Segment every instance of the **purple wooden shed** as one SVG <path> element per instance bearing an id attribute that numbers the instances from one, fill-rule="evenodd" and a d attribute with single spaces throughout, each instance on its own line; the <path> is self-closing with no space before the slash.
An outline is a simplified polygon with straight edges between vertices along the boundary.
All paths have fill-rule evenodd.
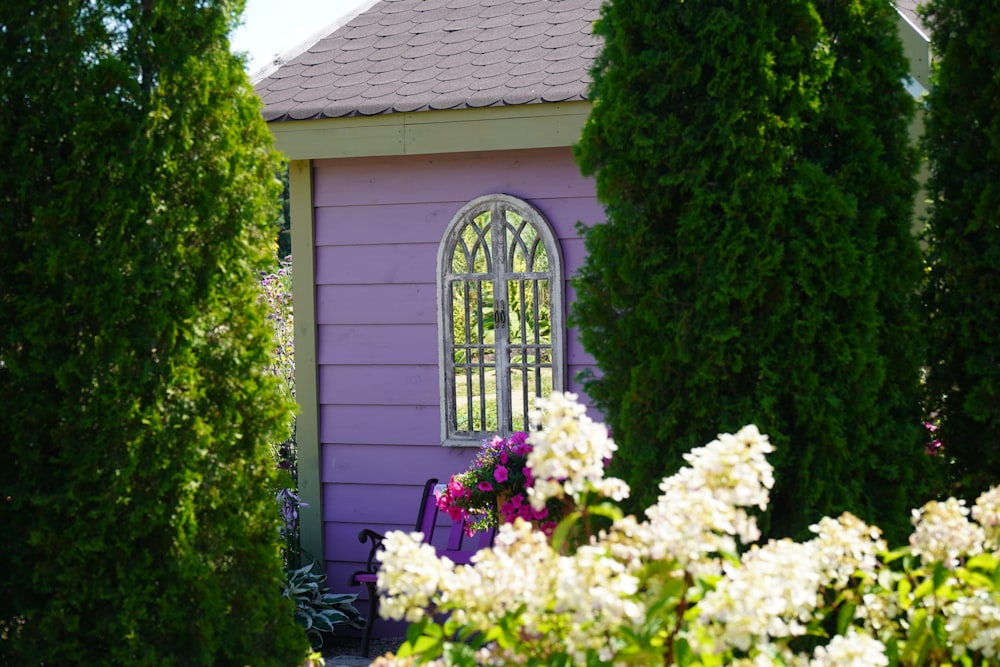
<path id="1" fill-rule="evenodd" d="M 600 44 L 591 34 L 602 0 L 379 0 L 348 16 L 253 77 L 278 147 L 290 161 L 292 238 L 295 272 L 295 320 L 301 493 L 310 506 L 301 516 L 303 548 L 324 562 L 333 587 L 339 589 L 368 553 L 356 538 L 360 528 L 411 529 L 423 482 L 430 477 L 445 478 L 467 466 L 484 434 L 521 428 L 531 395 L 561 388 L 583 394 L 573 377 L 593 363 L 564 322 L 573 296 L 569 281 L 585 256 L 576 226 L 604 221 L 592 181 L 581 176 L 570 151 L 588 117 L 589 70 Z M 918 81 L 926 85 L 926 42 L 904 18 L 900 22 Z"/>
<path id="2" fill-rule="evenodd" d="M 332 26 L 324 36 L 254 77 L 279 149 L 290 159 L 296 323 L 297 387 L 301 410 L 298 432 L 301 492 L 310 507 L 301 514 L 303 547 L 324 561 L 333 587 L 340 589 L 368 553 L 356 537 L 362 527 L 412 529 L 422 485 L 430 476 L 442 479 L 465 468 L 486 433 L 521 429 L 530 396 L 557 388 L 580 391 L 572 377 L 592 362 L 564 323 L 572 295 L 569 281 L 585 254 L 575 226 L 603 221 L 592 181 L 582 178 L 570 151 L 588 114 L 589 69 L 599 44 L 590 32 L 601 0 L 383 0 Z"/>

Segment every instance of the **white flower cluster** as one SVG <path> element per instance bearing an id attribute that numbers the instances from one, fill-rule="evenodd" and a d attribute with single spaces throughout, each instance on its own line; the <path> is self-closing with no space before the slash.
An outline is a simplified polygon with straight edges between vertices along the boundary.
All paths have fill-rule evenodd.
<path id="1" fill-rule="evenodd" d="M 773 447 L 755 427 L 749 425 L 735 434 L 726 434 L 686 455 L 687 466 L 660 484 L 662 494 L 643 521 L 629 515 L 613 522 L 610 528 L 579 543 L 554 547 L 545 533 L 520 520 L 499 527 L 493 548 L 478 552 L 469 565 L 456 565 L 421 542 L 420 534 L 388 533 L 378 579 L 383 617 L 416 621 L 429 613 L 449 615 L 450 621 L 482 633 L 501 632 L 502 638 L 477 651 L 477 665 L 546 664 L 550 658 L 571 663 L 663 664 L 667 642 L 684 639 L 687 652 L 709 664 L 800 667 L 883 667 L 889 664 L 885 643 L 914 641 L 949 642 L 935 648 L 956 657 L 992 660 L 1000 655 L 1000 588 L 987 574 L 996 568 L 1000 538 L 1000 489 L 984 493 L 970 512 L 959 500 L 932 502 L 914 512 L 910 549 L 925 565 L 940 562 L 955 570 L 942 585 L 929 588 L 930 567 L 900 572 L 882 562 L 888 548 L 878 529 L 849 513 L 821 519 L 810 528 L 816 535 L 809 541 L 775 540 L 745 549 L 760 536 L 751 509 L 765 509 L 775 477 L 766 457 Z M 527 463 L 535 474 L 533 505 L 554 497 L 581 501 L 592 493 L 613 498 L 628 491 L 616 480 L 604 479 L 604 465 L 616 447 L 602 425 L 591 423 L 573 394 L 555 394 L 532 415 L 543 430 L 531 434 L 533 449 Z M 848 628 L 808 652 L 795 638 L 824 635 L 834 617 Z M 932 629 L 930 618 L 945 620 Z"/>
<path id="2" fill-rule="evenodd" d="M 716 589 L 708 592 L 699 604 L 701 621 L 709 625 L 718 652 L 733 648 L 746 651 L 763 637 L 786 638 L 803 635 L 817 605 L 821 578 L 816 562 L 816 546 L 811 543 L 800 544 L 789 540 L 770 541 L 762 547 L 754 546 L 742 556 L 739 565 L 727 560 L 723 565 L 723 577 L 718 583 Z"/>
<path id="3" fill-rule="evenodd" d="M 446 557 L 439 558 L 433 546 L 422 542 L 423 534 L 416 532 L 408 534 L 401 531 L 392 531 L 386 534 L 383 543 L 384 549 L 376 555 L 381 564 L 376 582 L 380 592 L 380 612 L 384 617 L 415 622 L 423 617 L 442 584 L 450 579 L 455 565 Z"/>
<path id="4" fill-rule="evenodd" d="M 818 646 L 814 651 L 813 659 L 809 663 L 809 667 L 883 667 L 888 665 L 889 661 L 885 653 L 885 647 L 882 642 L 866 634 L 851 630 L 845 635 L 835 635 L 826 646 Z"/>
<path id="5" fill-rule="evenodd" d="M 647 509 L 651 549 L 650 557 L 656 561 L 670 556 L 685 566 L 704 559 L 706 555 L 722 553 L 737 553 L 736 537 L 745 545 L 756 541 L 760 534 L 755 521 L 742 507 L 766 508 L 770 489 L 774 484 L 773 469 L 765 458 L 774 448 L 754 425 L 743 427 L 737 434 L 722 434 L 714 441 L 685 455 L 689 465 L 660 483 L 661 494 L 656 505 Z"/>
<path id="6" fill-rule="evenodd" d="M 879 566 L 879 554 L 887 551 L 887 544 L 881 537 L 881 531 L 876 527 L 870 526 L 853 515 L 845 512 L 837 519 L 825 517 L 809 528 L 818 535 L 813 541 L 817 548 L 818 565 L 822 571 L 824 579 L 837 588 L 845 587 L 851 578 L 858 575 L 874 580 Z"/>
<path id="7" fill-rule="evenodd" d="M 968 520 L 969 511 L 963 500 L 950 498 L 943 502 L 930 501 L 921 508 L 912 510 L 912 522 L 915 528 L 909 539 L 910 545 L 914 555 L 920 556 L 925 563 L 939 561 L 952 570 L 959 565 L 960 557 L 982 553 L 985 537 L 984 528 Z"/>
<path id="8" fill-rule="evenodd" d="M 992 488 L 980 495 L 971 511 L 972 516 L 982 527 L 986 536 L 988 548 L 995 551 L 1000 549 L 1000 486 Z"/>
<path id="9" fill-rule="evenodd" d="M 968 652 L 982 651 L 983 657 L 991 659 L 997 656 L 1000 649 L 1000 596 L 994 591 L 992 595 L 986 590 L 978 590 L 951 603 L 947 608 L 945 628 L 957 654 L 962 655 Z"/>
<path id="10" fill-rule="evenodd" d="M 594 422 L 586 414 L 586 407 L 577 402 L 577 394 L 556 392 L 547 399 L 536 398 L 535 408 L 529 415 L 533 430 L 527 440 L 533 447 L 525 463 L 532 473 L 534 484 L 528 491 L 531 504 L 537 511 L 544 507 L 548 499 L 569 497 L 578 503 L 585 492 L 594 491 L 603 496 L 619 500 L 628 496 L 628 486 L 621 480 L 603 477 L 605 465 L 617 449 L 605 426 Z"/>
<path id="11" fill-rule="evenodd" d="M 827 588 L 840 589 L 847 586 L 852 577 L 858 576 L 874 581 L 879 567 L 878 555 L 886 549 L 879 530 L 866 524 L 848 512 L 837 519 L 825 518 L 812 527 L 818 537 L 803 543 L 786 540 L 772 541 L 761 547 L 754 546 L 741 557 L 739 565 L 727 560 L 723 565 L 723 575 L 714 590 L 708 592 L 699 604 L 701 621 L 707 624 L 719 650 L 734 648 L 745 651 L 770 639 L 789 638 L 806 634 L 808 623 L 815 618 L 816 609 L 822 608 L 822 590 Z M 870 613 L 862 604 L 861 615 Z M 843 663 L 848 664 L 876 664 L 872 663 Z"/>

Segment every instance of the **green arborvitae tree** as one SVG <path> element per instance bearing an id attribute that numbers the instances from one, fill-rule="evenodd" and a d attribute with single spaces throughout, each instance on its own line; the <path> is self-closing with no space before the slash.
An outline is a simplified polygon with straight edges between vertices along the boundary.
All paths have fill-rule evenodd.
<path id="1" fill-rule="evenodd" d="M 282 597 L 274 473 L 267 444 L 281 438 L 293 407 L 281 392 L 279 379 L 267 373 L 271 335 L 257 291 L 258 270 L 272 263 L 278 162 L 241 61 L 230 54 L 227 39 L 244 3 L 221 0 L 69 0 L 5 3 L 0 11 L 0 101 L 6 115 L 0 133 L 0 402 L 0 665 L 296 665 L 309 645 Z"/>
<path id="2" fill-rule="evenodd" d="M 931 203 L 926 239 L 930 249 L 929 276 L 924 294 L 929 333 L 928 410 L 940 421 L 940 436 L 954 476 L 955 488 L 948 490 L 972 500 L 985 489 L 1000 482 L 1000 105 L 1000 4 L 995 0 L 934 0 L 926 6 L 925 18 L 932 31 L 932 50 L 937 58 L 930 95 L 925 145 L 931 168 L 929 187 Z"/>
<path id="3" fill-rule="evenodd" d="M 585 348 L 594 355 L 600 370 L 585 385 L 604 414 L 620 447 L 613 470 L 633 486 L 632 511 L 655 500 L 658 480 L 678 467 L 683 453 L 721 433 L 755 422 L 776 443 L 777 480 L 768 524 L 770 534 L 799 534 L 822 515 L 851 510 L 867 519 L 907 521 L 888 514 L 910 500 L 908 462 L 918 458 L 917 358 L 894 341 L 911 339 L 914 301 L 894 292 L 919 277 L 919 256 L 909 230 L 915 160 L 905 132 L 912 108 L 900 83 L 906 71 L 889 5 L 875 1 L 850 3 L 851 7 L 797 0 L 769 3 L 725 0 L 668 3 L 610 1 L 596 29 L 606 43 L 594 70 L 594 108 L 576 151 L 584 174 L 594 174 L 609 221 L 586 230 L 588 258 L 577 277 L 573 319 Z M 894 426 L 903 429 L 890 443 L 881 440 Z"/>

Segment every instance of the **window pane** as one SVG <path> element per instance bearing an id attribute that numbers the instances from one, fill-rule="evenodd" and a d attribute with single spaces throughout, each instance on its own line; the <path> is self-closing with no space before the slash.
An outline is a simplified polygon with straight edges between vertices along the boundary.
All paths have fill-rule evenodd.
<path id="1" fill-rule="evenodd" d="M 467 223 L 461 231 L 454 249 L 452 257 L 451 269 L 454 274 L 488 274 L 492 271 L 490 212 L 485 211 Z"/>
<path id="2" fill-rule="evenodd" d="M 456 280 L 451 283 L 451 295 L 453 319 L 452 361 L 454 365 L 453 392 L 452 399 L 455 409 L 452 427 L 458 432 L 497 430 L 496 370 L 494 306 L 494 283 L 488 279 L 474 280 Z"/>
<path id="3" fill-rule="evenodd" d="M 514 431 L 527 431 L 529 427 L 528 413 L 533 406 L 535 396 L 548 396 L 553 389 L 551 363 L 547 366 L 526 365 L 516 365 L 512 364 L 509 370 L 510 384 L 511 426 Z"/>
<path id="4" fill-rule="evenodd" d="M 505 211 L 504 239 L 506 270 L 511 272 L 526 273 L 547 272 L 549 268 L 548 258 L 542 240 L 533 224 L 512 211 Z"/>
<path id="5" fill-rule="evenodd" d="M 460 364 L 456 353 L 455 376 L 455 420 L 453 427 L 458 432 L 497 431 L 498 427 L 496 388 L 495 348 L 483 346 L 469 346 L 466 355 Z"/>

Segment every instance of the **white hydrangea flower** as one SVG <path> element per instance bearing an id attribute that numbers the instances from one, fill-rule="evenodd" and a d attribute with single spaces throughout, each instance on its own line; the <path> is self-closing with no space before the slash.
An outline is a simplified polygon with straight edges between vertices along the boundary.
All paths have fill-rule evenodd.
<path id="1" fill-rule="evenodd" d="M 471 566 L 458 566 L 454 580 L 442 582 L 442 600 L 448 600 L 457 615 L 456 620 L 473 623 L 480 627 L 491 627 L 507 610 L 525 606 L 523 617 L 527 623 L 531 623 L 550 608 L 558 557 L 551 547 L 545 534 L 532 528 L 531 524 L 519 519 L 513 524 L 504 524 L 499 527 L 493 548 L 479 551 L 473 557 Z"/>
<path id="2" fill-rule="evenodd" d="M 440 586 L 454 576 L 454 563 L 446 557 L 439 558 L 433 546 L 422 542 L 423 536 L 420 532 L 408 533 L 400 531 L 389 531 L 383 540 L 384 549 L 376 555 L 381 564 L 377 577 L 377 585 L 380 592 L 380 615 L 384 618 L 414 622 L 425 616 L 425 608 L 430 606 Z"/>
<path id="3" fill-rule="evenodd" d="M 945 629 L 957 655 L 980 652 L 984 658 L 991 659 L 996 657 L 1000 648 L 1000 594 L 981 589 L 957 599 L 945 609 L 946 618 Z"/>
<path id="4" fill-rule="evenodd" d="M 797 543 L 786 539 L 769 542 L 762 547 L 754 546 L 743 555 L 739 566 L 727 561 L 723 564 L 723 576 L 714 590 L 708 592 L 699 604 L 700 620 L 708 625 L 715 636 L 717 653 L 732 647 L 744 651 L 766 638 L 788 638 L 805 634 L 806 625 L 821 602 L 819 591 L 822 581 L 815 544 Z"/>
<path id="5" fill-rule="evenodd" d="M 825 517 L 809 528 L 818 535 L 813 541 L 816 545 L 821 569 L 826 577 L 834 586 L 841 587 L 846 586 L 853 575 L 859 572 L 872 579 L 876 578 L 879 565 L 879 554 L 887 551 L 887 545 L 881 537 L 881 531 L 876 527 L 870 526 L 852 514 L 846 512 L 836 519 Z"/>
<path id="6" fill-rule="evenodd" d="M 813 658 L 809 663 L 809 667 L 885 667 L 890 663 L 885 653 L 885 645 L 877 639 L 866 634 L 857 632 L 851 628 L 846 636 L 842 635 L 835 635 L 827 645 L 815 647 Z"/>
<path id="7" fill-rule="evenodd" d="M 900 607 L 896 597 L 868 592 L 862 595 L 860 602 L 855 611 L 855 618 L 861 621 L 864 628 L 875 634 L 879 634 L 888 629 L 893 631 L 899 627 L 898 619 L 900 614 Z"/>
<path id="8" fill-rule="evenodd" d="M 773 451 L 773 445 L 751 424 L 734 434 L 722 434 L 716 440 L 685 455 L 690 465 L 660 483 L 661 494 L 656 505 L 647 509 L 651 554 L 652 559 L 675 558 L 686 566 L 696 567 L 704 575 L 718 562 L 705 556 L 720 553 L 737 553 L 737 537 L 743 545 L 756 541 L 760 535 L 756 520 L 741 507 L 766 508 L 770 489 L 774 482 L 772 466 L 766 461 L 766 454 Z"/>
<path id="9" fill-rule="evenodd" d="M 678 475 L 688 489 L 711 488 L 719 499 L 735 506 L 749 507 L 756 506 L 762 510 L 766 509 L 769 499 L 769 491 L 774 485 L 773 468 L 765 456 L 775 450 L 766 436 L 761 434 L 755 425 L 747 425 L 735 434 L 720 434 L 717 439 L 702 447 L 694 449 L 683 455 L 690 467 L 682 469 Z"/>
<path id="10" fill-rule="evenodd" d="M 537 398 L 529 417 L 533 427 L 528 440 L 534 449 L 527 456 L 526 466 L 532 470 L 534 485 L 528 491 L 531 504 L 537 511 L 544 507 L 549 498 L 571 497 L 578 503 L 583 493 L 589 491 L 608 492 L 620 495 L 628 487 L 621 482 L 610 485 L 603 484 L 605 464 L 617 449 L 603 424 L 593 422 L 586 414 L 586 407 L 577 402 L 578 396 L 572 393 L 553 392 L 548 399 Z"/>
<path id="11" fill-rule="evenodd" d="M 930 501 L 921 508 L 912 510 L 912 521 L 915 529 L 909 540 L 912 551 L 926 563 L 941 561 L 949 570 L 957 567 L 962 557 L 978 554 L 982 552 L 985 539 L 985 533 L 982 527 L 973 523 L 968 520 L 969 511 L 963 500 L 950 498 L 943 502 Z"/>
<path id="12" fill-rule="evenodd" d="M 980 495 L 971 511 L 973 519 L 977 521 L 983 529 L 991 550 L 1000 550 L 1000 486 L 996 486 Z"/>

